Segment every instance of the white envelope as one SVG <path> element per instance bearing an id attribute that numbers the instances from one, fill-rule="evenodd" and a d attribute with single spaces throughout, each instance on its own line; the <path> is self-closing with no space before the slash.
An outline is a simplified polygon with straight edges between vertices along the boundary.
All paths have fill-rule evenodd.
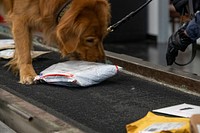
<path id="1" fill-rule="evenodd" d="M 163 108 L 159 109 L 153 110 L 153 112 L 161 113 L 171 115 L 183 117 L 188 117 L 188 118 L 192 116 L 194 114 L 200 114 L 200 106 L 193 105 L 191 104 L 184 103 L 182 104 L 176 105 Z"/>

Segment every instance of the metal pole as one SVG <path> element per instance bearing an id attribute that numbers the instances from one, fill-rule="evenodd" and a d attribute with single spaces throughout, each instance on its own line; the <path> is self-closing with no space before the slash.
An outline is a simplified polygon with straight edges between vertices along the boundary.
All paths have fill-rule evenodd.
<path id="1" fill-rule="evenodd" d="M 169 28 L 169 1 L 167 0 L 158 0 L 159 4 L 158 10 L 159 14 L 158 12 L 159 17 L 158 15 L 158 19 L 159 23 L 158 21 L 159 26 L 157 27 L 159 27 L 158 30 L 158 35 L 157 42 L 159 43 L 163 43 L 167 42 L 169 34 L 168 30 Z"/>
<path id="2" fill-rule="evenodd" d="M 159 14 L 158 12 L 158 32 L 157 41 L 159 56 L 159 64 L 164 65 L 166 65 L 165 55 L 167 47 L 167 43 L 169 36 L 169 1 L 167 0 L 158 0 L 159 5 L 158 10 Z"/>

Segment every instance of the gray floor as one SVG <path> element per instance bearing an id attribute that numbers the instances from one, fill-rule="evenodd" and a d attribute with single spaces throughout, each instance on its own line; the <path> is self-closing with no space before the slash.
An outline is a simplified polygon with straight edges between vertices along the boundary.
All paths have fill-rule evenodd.
<path id="1" fill-rule="evenodd" d="M 165 55 L 167 47 L 167 44 L 156 44 L 156 42 L 151 40 L 146 40 L 144 41 L 128 43 L 121 43 L 109 44 L 105 44 L 105 49 L 111 51 L 132 56 L 148 61 L 154 64 L 165 66 L 167 66 L 166 64 Z M 182 66 L 178 66 L 174 64 L 172 66 L 168 66 L 168 67 L 172 67 L 183 71 L 197 75 L 200 75 L 200 67 L 199 69 L 200 63 L 200 53 L 199 48 L 198 48 L 196 56 L 192 63 L 188 64 L 190 65 Z M 183 54 L 183 52 L 179 52 L 179 54 L 176 61 L 177 62 L 181 64 L 187 63 L 191 58 L 192 54 L 192 48 L 190 45 Z"/>

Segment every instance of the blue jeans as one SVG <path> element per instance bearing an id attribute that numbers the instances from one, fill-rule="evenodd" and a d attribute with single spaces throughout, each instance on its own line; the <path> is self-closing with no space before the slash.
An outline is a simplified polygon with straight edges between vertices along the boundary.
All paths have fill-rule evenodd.
<path id="1" fill-rule="evenodd" d="M 187 34 L 190 38 L 191 39 L 194 41 L 198 39 L 199 37 L 200 39 L 200 12 L 197 12 L 194 18 L 191 20 L 186 28 L 186 32 Z"/>

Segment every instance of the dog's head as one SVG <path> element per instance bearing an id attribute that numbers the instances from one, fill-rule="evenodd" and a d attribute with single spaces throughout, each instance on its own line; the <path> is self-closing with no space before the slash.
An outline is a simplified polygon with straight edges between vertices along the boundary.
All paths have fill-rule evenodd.
<path id="1" fill-rule="evenodd" d="M 98 61 L 96 62 L 102 61 L 105 59 L 105 55 L 103 45 L 103 40 L 107 33 L 107 30 L 108 24 L 110 20 L 110 10 L 109 3 L 105 0 L 73 0 L 68 11 L 66 11 L 64 15 L 61 19 L 58 25 L 57 34 L 58 41 L 60 42 L 60 49 L 62 54 L 65 55 L 71 54 L 75 55 L 75 58 L 80 60 L 93 61 Z"/>

